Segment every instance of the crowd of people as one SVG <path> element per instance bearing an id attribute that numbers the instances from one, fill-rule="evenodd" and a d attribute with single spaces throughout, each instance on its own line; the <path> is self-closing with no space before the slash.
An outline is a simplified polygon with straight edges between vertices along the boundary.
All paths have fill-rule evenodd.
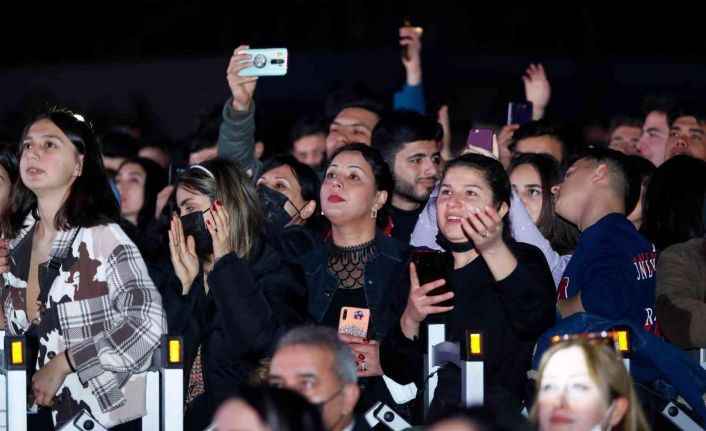
<path id="1" fill-rule="evenodd" d="M 615 117 L 604 142 L 587 146 L 566 134 L 564 127 L 545 115 L 551 99 L 551 83 L 542 65 L 530 65 L 523 76 L 526 100 L 532 103 L 532 119 L 524 124 L 497 125 L 490 149 L 454 141 L 446 106 L 430 117 L 425 100 L 421 64 L 421 34 L 410 26 L 399 29 L 406 80 L 392 98 L 392 109 L 362 90 L 333 92 L 322 114 L 294 116 L 288 152 L 263 156 L 271 143 L 258 139 L 254 95 L 260 78 L 239 76 L 252 63 L 245 44 L 235 49 L 225 72 L 231 95 L 217 115 L 203 122 L 191 138 L 188 155 L 179 156 L 157 142 L 142 141 L 124 129 L 94 132 L 89 119 L 65 109 L 51 108 L 30 119 L 18 140 L 0 147 L 0 271 L 3 275 L 2 314 L 6 333 L 26 337 L 29 368 L 28 430 L 57 429 L 85 410 L 104 426 L 118 430 L 140 429 L 145 412 L 145 370 L 163 334 L 180 335 L 184 341 L 184 423 L 187 430 L 319 430 L 343 431 L 371 429 L 363 414 L 380 401 L 409 423 L 431 430 L 650 430 L 666 426 L 654 405 L 674 401 L 698 423 L 706 425 L 706 373 L 691 355 L 706 344 L 706 109 L 688 97 L 649 98 L 641 118 Z M 484 406 L 462 408 L 460 368 L 445 363 L 434 373 L 438 381 L 429 406 L 425 406 L 425 324 L 444 323 L 448 341 L 461 342 L 467 329 L 484 331 Z M 612 328 L 628 328 L 633 345 L 630 374 L 613 346 Z M 433 278 L 418 258 L 422 253 L 436 257 Z M 358 319 L 349 331 L 343 320 Z"/>

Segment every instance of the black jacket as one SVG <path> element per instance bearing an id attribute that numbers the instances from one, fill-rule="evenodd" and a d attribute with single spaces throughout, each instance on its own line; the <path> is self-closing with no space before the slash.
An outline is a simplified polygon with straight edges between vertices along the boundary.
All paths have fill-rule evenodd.
<path id="1" fill-rule="evenodd" d="M 188 295 L 181 295 L 181 284 L 169 264 L 168 269 L 159 273 L 155 272 L 154 278 L 161 291 L 167 316 L 169 333 L 183 336 L 185 349 L 184 390 L 188 390 L 188 380 L 197 349 L 201 345 L 201 357 L 207 406 L 210 413 L 240 385 L 247 382 L 251 375 L 260 365 L 260 360 L 272 356 L 277 338 L 288 329 L 300 323 L 306 306 L 305 289 L 296 279 L 292 270 L 269 245 L 259 241 L 253 246 L 248 260 L 240 259 L 232 252 L 217 261 L 208 277 L 209 293 L 205 292 L 202 273 L 197 277 Z"/>
<path id="2" fill-rule="evenodd" d="M 542 252 L 534 246 L 513 241 L 508 245 L 518 261 L 518 266 L 507 278 L 496 282 L 481 255 L 463 268 L 453 270 L 449 276 L 449 282 L 454 293 L 454 310 L 434 317 L 447 324 L 447 340 L 459 342 L 466 329 L 479 329 L 484 331 L 484 349 L 485 399 L 488 404 L 509 411 L 521 408 L 526 381 L 526 372 L 529 368 L 534 346 L 538 336 L 554 324 L 556 296 L 552 277 Z M 409 280 L 397 288 L 401 291 L 395 296 L 398 300 L 394 308 L 397 313 L 397 323 L 380 345 L 381 364 L 385 374 L 403 384 L 414 381 L 419 387 L 424 379 L 422 356 L 424 347 L 419 339 L 410 340 L 402 334 L 398 318 L 404 310 L 409 290 Z M 460 401 L 460 369 L 448 364 L 439 371 L 439 380 L 434 400 L 444 405 L 458 405 Z"/>

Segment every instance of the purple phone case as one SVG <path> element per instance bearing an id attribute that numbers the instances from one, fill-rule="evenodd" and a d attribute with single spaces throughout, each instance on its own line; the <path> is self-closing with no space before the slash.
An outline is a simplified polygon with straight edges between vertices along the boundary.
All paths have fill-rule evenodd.
<path id="1" fill-rule="evenodd" d="M 488 151 L 492 151 L 492 145 L 493 129 L 471 129 L 468 136 L 467 143 L 468 146 L 473 146 L 478 147 L 484 149 Z"/>

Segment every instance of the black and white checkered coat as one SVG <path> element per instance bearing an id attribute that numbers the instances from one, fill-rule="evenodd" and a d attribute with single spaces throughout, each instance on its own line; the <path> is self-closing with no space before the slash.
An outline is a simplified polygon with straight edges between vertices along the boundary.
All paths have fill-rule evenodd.
<path id="1" fill-rule="evenodd" d="M 145 370 L 167 326 L 160 296 L 153 284 L 138 250 L 116 223 L 81 229 L 72 244 L 74 230 L 58 232 L 51 253 L 52 257 L 65 255 L 58 275 L 51 285 L 45 311 L 38 326 L 39 350 L 37 369 L 68 348 L 72 354 L 77 372 L 69 375 L 59 389 L 53 408 L 54 420 L 57 428 L 83 408 L 88 408 L 100 423 L 109 427 L 145 415 Z M 30 214 L 26 226 L 10 244 L 12 270 L 4 275 L 5 285 L 2 295 L 8 334 L 22 334 L 29 326 L 30 319 L 26 314 L 26 302 L 36 298 L 26 298 L 33 232 L 35 221 Z M 40 264 L 39 278 L 41 283 L 45 264 Z"/>

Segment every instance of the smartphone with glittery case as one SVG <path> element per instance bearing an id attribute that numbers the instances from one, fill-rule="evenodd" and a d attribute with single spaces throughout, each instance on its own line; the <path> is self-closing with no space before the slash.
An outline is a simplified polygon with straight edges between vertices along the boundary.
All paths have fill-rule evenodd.
<path id="1" fill-rule="evenodd" d="M 368 329 L 370 318 L 370 309 L 365 308 L 350 307 L 346 306 L 341 308 L 338 329 L 339 333 L 347 334 L 363 338 L 367 338 Z"/>

